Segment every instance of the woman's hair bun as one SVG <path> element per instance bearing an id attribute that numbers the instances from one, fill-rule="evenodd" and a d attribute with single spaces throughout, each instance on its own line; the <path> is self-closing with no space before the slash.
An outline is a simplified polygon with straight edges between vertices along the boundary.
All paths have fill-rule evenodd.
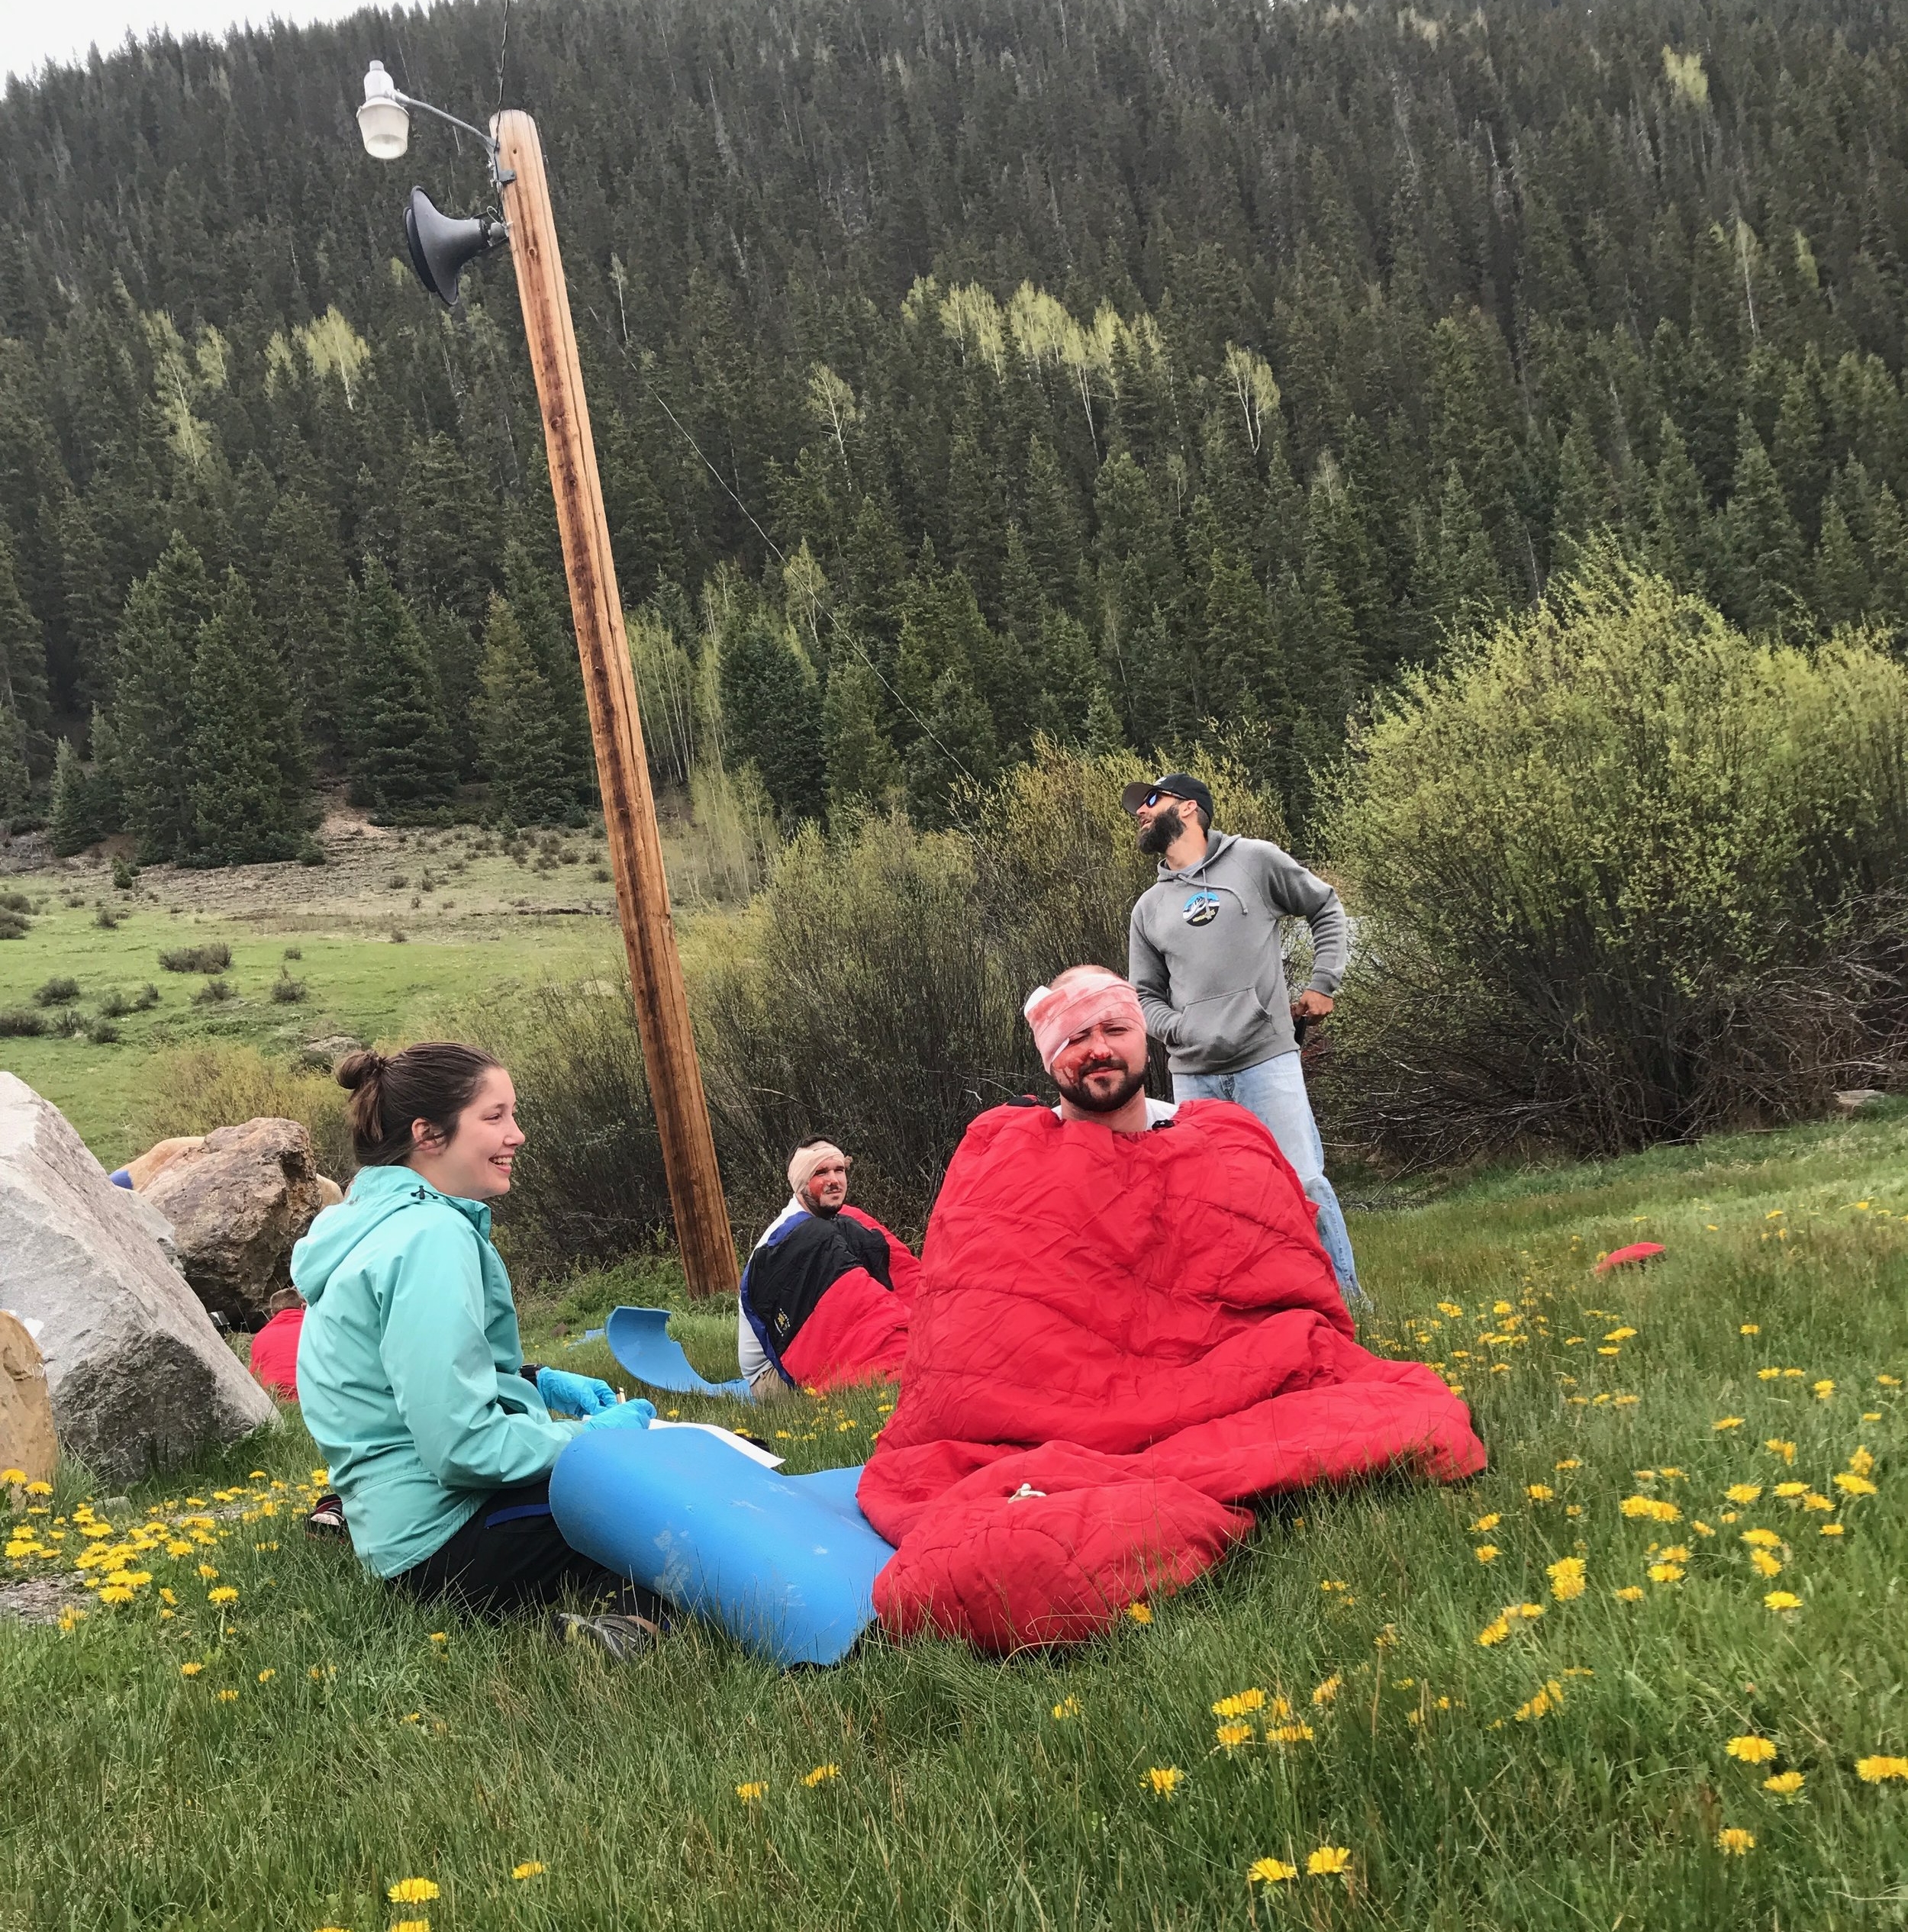
<path id="1" fill-rule="evenodd" d="M 347 1055 L 337 1064 L 334 1076 L 338 1084 L 346 1090 L 355 1091 L 368 1082 L 382 1075 L 388 1064 L 385 1056 L 371 1049 L 359 1049 Z"/>

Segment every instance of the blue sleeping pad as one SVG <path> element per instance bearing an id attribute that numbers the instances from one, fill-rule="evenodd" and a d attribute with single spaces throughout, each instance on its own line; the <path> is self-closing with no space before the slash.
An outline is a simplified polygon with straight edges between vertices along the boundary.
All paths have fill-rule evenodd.
<path id="1" fill-rule="evenodd" d="M 607 1339 L 616 1360 L 628 1373 L 653 1388 L 667 1392 L 750 1400 L 748 1382 L 740 1377 L 718 1384 L 708 1382 L 692 1367 L 680 1343 L 667 1335 L 669 1310 L 622 1306 L 612 1311 L 607 1321 Z"/>
<path id="2" fill-rule="evenodd" d="M 550 1481 L 550 1500 L 558 1528 L 573 1547 L 715 1624 L 751 1651 L 783 1666 L 838 1663 L 874 1619 L 872 1584 L 894 1551 L 866 1522 L 854 1499 L 860 1466 L 791 1477 L 762 1467 L 717 1437 L 693 1428 L 648 1430 L 624 1428 L 585 1430 L 561 1452 Z"/>

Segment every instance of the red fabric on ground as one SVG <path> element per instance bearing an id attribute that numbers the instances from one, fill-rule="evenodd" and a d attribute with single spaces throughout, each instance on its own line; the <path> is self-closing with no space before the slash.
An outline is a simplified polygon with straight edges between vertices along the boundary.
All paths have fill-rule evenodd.
<path id="1" fill-rule="evenodd" d="M 1187 1102 L 1172 1125 L 1130 1137 L 1035 1109 L 998 1108 L 974 1122 L 952 1162 L 929 1231 L 899 1399 L 859 1486 L 862 1509 L 898 1551 L 875 1584 L 882 1623 L 897 1634 L 930 1628 L 963 1635 L 988 1650 L 1081 1638 L 1111 1623 L 1130 1602 L 1197 1576 L 1251 1526 L 1240 1499 L 1401 1467 L 1435 1480 L 1455 1480 L 1484 1466 L 1466 1408 L 1426 1365 L 1382 1360 L 1358 1346 L 1314 1227 L 1315 1211 L 1263 1125 L 1229 1102 Z"/>
<path id="2" fill-rule="evenodd" d="M 299 1338 L 306 1312 L 303 1307 L 284 1310 L 272 1316 L 253 1339 L 250 1358 L 250 1370 L 264 1386 L 275 1393 L 297 1400 L 296 1363 Z"/>
<path id="3" fill-rule="evenodd" d="M 920 1277 L 920 1264 L 909 1249 L 881 1224 L 859 1209 L 845 1206 L 840 1212 L 883 1236 L 888 1246 L 891 1292 L 863 1268 L 852 1268 L 830 1286 L 791 1343 L 780 1351 L 784 1367 L 800 1386 L 823 1391 L 898 1373 L 907 1351 L 910 1318 Z"/>

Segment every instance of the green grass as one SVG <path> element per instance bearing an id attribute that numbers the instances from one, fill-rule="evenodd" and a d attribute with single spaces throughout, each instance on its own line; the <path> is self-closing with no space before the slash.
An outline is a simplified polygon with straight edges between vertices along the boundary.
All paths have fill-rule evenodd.
<path id="1" fill-rule="evenodd" d="M 1908 1109 L 1877 1119 L 1477 1183 L 1424 1207 L 1355 1218 L 1362 1271 L 1382 1299 L 1380 1343 L 1442 1362 L 1474 1402 L 1493 1466 L 1462 1490 L 1386 1484 L 1295 1499 L 1211 1578 L 1094 1647 L 990 1663 L 950 1644 L 868 1644 L 840 1669 L 778 1676 L 701 1629 L 621 1668 L 548 1647 L 531 1627 L 489 1628 L 404 1605 L 298 1531 L 295 1501 L 313 1454 L 298 1428 L 130 1502 L 170 1514 L 258 1469 L 288 1486 L 277 1515 L 225 1523 L 210 1559 L 240 1594 L 222 1622 L 190 1557 L 143 1557 L 155 1580 L 124 1608 L 95 1607 L 69 1632 L 0 1625 L 0 1927 L 375 1927 L 423 1917 L 435 1928 L 936 1927 L 1855 1927 L 1901 1923 L 1908 1785 L 1861 1782 L 1856 1759 L 1906 1750 L 1900 1390 L 1877 1379 L 1908 1374 Z M 566 1348 L 618 1295 L 656 1298 L 654 1268 L 584 1280 L 527 1313 L 532 1344 L 581 1368 L 608 1368 L 599 1342 Z M 861 1457 L 884 1396 L 766 1413 L 796 1469 Z M 1252 1885 L 1249 1866 L 1347 1847 L 1349 1876 Z M 1211 1704 L 1249 1689 L 1265 1692 L 1254 1742 L 1220 1748 Z M 697 1312 L 685 1330 L 704 1371 L 729 1370 L 727 1321 Z M 1594 1276 L 1597 1255 L 1639 1237 L 1669 1250 L 1649 1271 Z M 1284 1747 L 1262 1741 L 1278 1695 L 1314 1735 Z M 1780 1576 L 1757 1575 L 1742 1533 L 1765 1526 L 1779 1538 Z M 1833 1483 L 1862 1444 L 1880 1493 L 1851 1500 Z M 1559 1601 L 1548 1567 L 1574 1554 L 1587 1565 L 1585 1592 Z M 390 1905 L 385 1888 L 414 1876 L 442 1889 L 433 1903 Z M 1478 1641 L 1507 1605 L 1545 1605 L 1491 1646 Z M 1725 1743 L 1751 1734 L 1774 1741 L 1771 1763 L 1736 1762 Z M 1774 1495 L 1787 1479 L 1836 1500 L 1827 1513 Z M 1673 1522 L 1626 1517 L 1629 1496 L 1668 1502 Z M 1680 1542 L 1681 1580 L 1652 1583 L 1647 1569 Z M 1153 1767 L 1186 1773 L 1172 1798 L 1149 1790 Z M 1755 1834 L 1745 1856 L 1717 1850 L 1726 1827 Z M 1761 1780 L 1793 1768 L 1805 1782 L 1785 1800 Z M 1765 1608 L 1772 1588 L 1793 1589 L 1798 1611 Z M 1562 1701 L 1518 1717 L 1553 1682 Z"/>

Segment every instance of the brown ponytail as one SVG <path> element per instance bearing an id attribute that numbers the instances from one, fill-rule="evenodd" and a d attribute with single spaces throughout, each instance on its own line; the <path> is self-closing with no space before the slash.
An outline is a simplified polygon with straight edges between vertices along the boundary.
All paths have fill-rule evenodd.
<path id="1" fill-rule="evenodd" d="M 352 1094 L 348 1110 L 356 1160 L 360 1166 L 404 1165 L 416 1149 L 411 1123 L 424 1119 L 447 1141 L 454 1134 L 458 1116 L 471 1102 L 485 1074 L 501 1064 L 480 1048 L 452 1042 L 424 1042 L 409 1047 L 388 1058 L 374 1051 L 362 1050 L 347 1055 L 336 1068 L 336 1080 Z"/>

